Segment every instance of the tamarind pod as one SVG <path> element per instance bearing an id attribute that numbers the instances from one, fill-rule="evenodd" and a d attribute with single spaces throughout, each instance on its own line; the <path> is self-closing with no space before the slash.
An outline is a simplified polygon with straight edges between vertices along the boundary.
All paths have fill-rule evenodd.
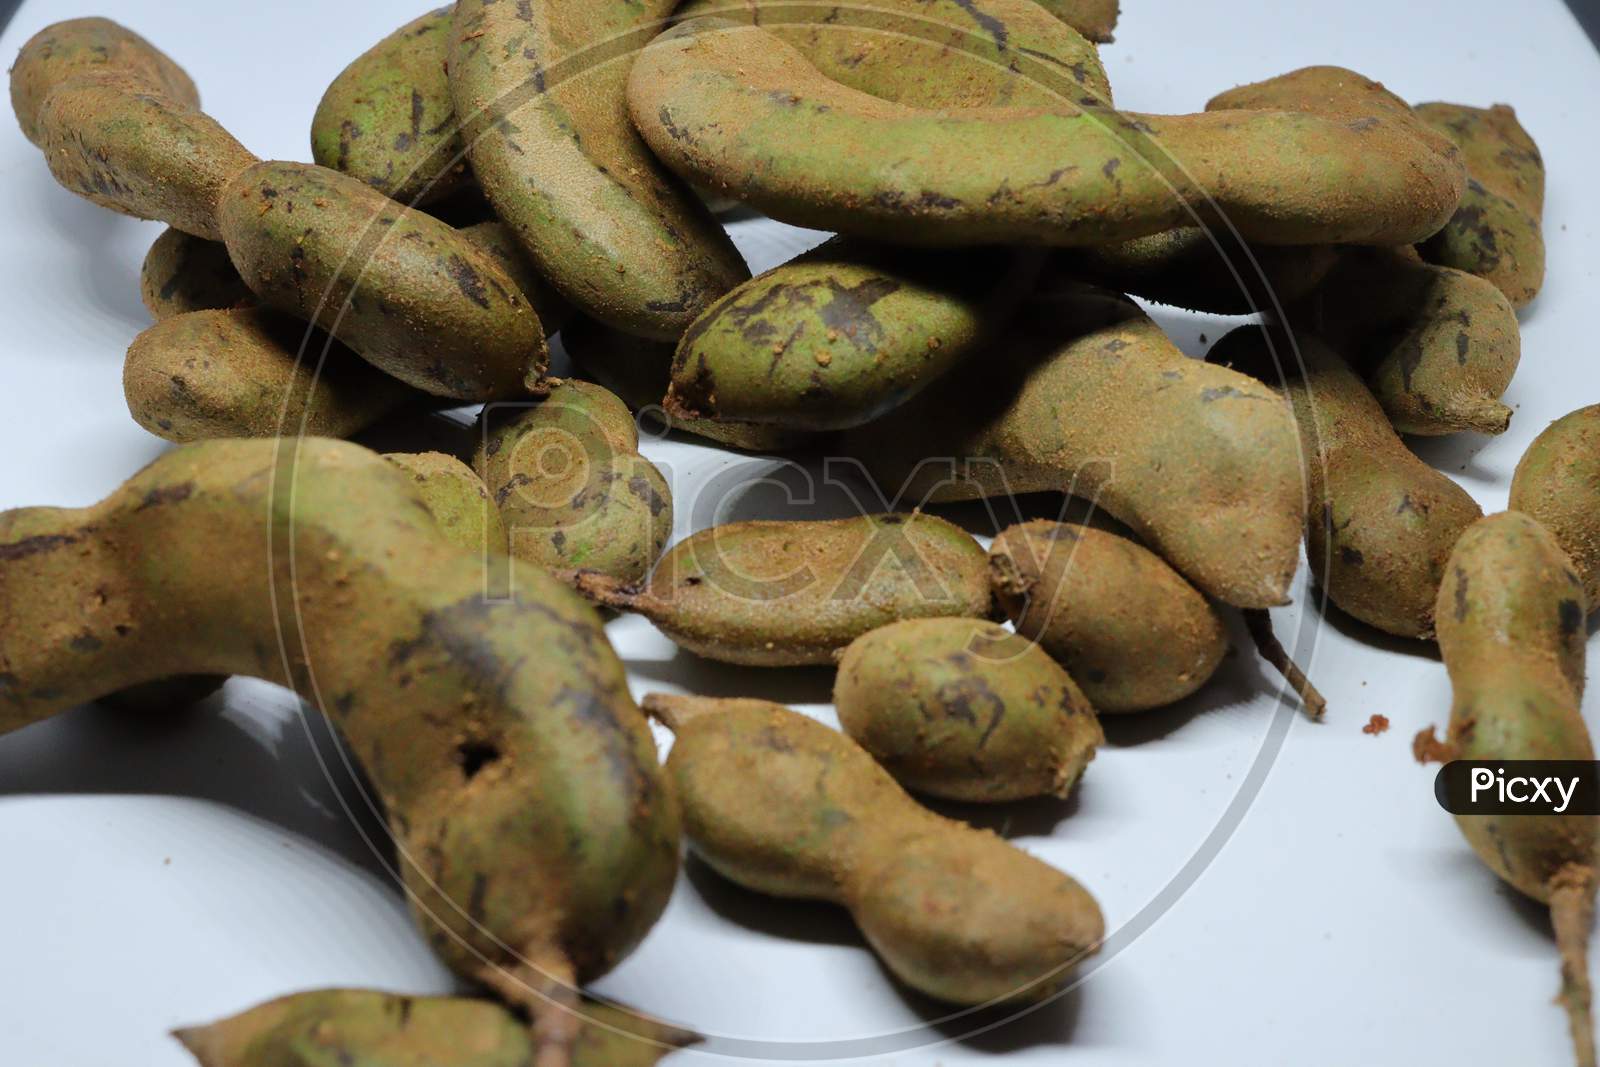
<path id="1" fill-rule="evenodd" d="M 674 416 L 764 423 L 811 431 L 842 429 L 869 422 L 911 398 L 994 336 L 1008 321 L 1039 274 L 1041 256 L 1002 248 L 956 252 L 912 252 L 839 237 L 730 291 L 692 324 L 677 347 L 664 408 Z"/>
<path id="2" fill-rule="evenodd" d="M 1325 338 L 1360 372 L 1398 433 L 1433 436 L 1468 430 L 1488 434 L 1502 434 L 1508 427 L 1513 411 L 1500 400 L 1520 363 L 1521 336 L 1514 307 L 1493 283 L 1463 271 L 1422 263 L 1411 249 L 1348 250 L 1324 283 L 1288 312 L 1289 321 Z"/>
<path id="3" fill-rule="evenodd" d="M 24 44 L 10 73 L 10 90 L 13 109 L 24 135 L 36 146 L 44 148 L 39 113 L 49 93 L 74 78 L 110 73 L 169 97 L 179 105 L 197 109 L 201 104 L 194 82 L 180 66 L 138 34 L 106 18 L 79 18 L 57 22 L 42 29 Z"/>
<path id="4" fill-rule="evenodd" d="M 446 5 L 408 22 L 358 57 L 333 80 L 319 103 L 311 125 L 312 159 L 318 164 L 355 177 L 398 202 L 419 207 L 442 200 L 474 184 L 467 166 L 446 72 L 453 5 Z"/>
<path id="5" fill-rule="evenodd" d="M 737 522 L 708 528 L 677 544 L 661 559 L 645 584 L 629 585 L 603 575 L 581 572 L 573 577 L 580 592 L 601 605 L 644 615 L 681 647 L 709 659 L 753 666 L 785 666 L 832 663 L 834 655 L 864 633 L 900 619 L 951 616 L 987 618 L 992 610 L 984 551 L 966 531 L 935 517 L 919 513 L 871 515 L 839 520 Z"/>
<path id="6" fill-rule="evenodd" d="M 1600 405 L 1587 406 L 1556 420 L 1536 437 L 1519 462 L 1512 479 L 1509 507 L 1537 519 L 1554 537 L 1567 554 L 1583 582 L 1588 611 L 1600 610 Z"/>
<path id="7" fill-rule="evenodd" d="M 1582 583 L 1553 535 L 1536 520 L 1513 510 L 1481 519 L 1461 536 L 1450 558 L 1437 606 L 1439 649 L 1451 679 L 1453 698 L 1447 742 L 1438 742 L 1431 727 L 1417 735 L 1414 748 L 1419 759 L 1522 760 L 1594 760 L 1594 750 L 1580 710 L 1584 681 L 1585 636 Z M 1457 815 L 1457 824 L 1481 860 L 1503 881 L 1550 908 L 1562 965 L 1561 1001 L 1567 1010 L 1578 1064 L 1595 1064 L 1587 942 L 1592 928 L 1600 818 L 1570 815 Z"/>
<path id="8" fill-rule="evenodd" d="M 1481 276 L 1498 286 L 1518 309 L 1526 306 L 1540 292 L 1545 272 L 1545 245 L 1541 234 L 1545 178 L 1543 160 L 1533 139 L 1517 120 L 1514 109 L 1500 103 L 1486 110 L 1448 103 L 1426 103 L 1414 108 L 1417 116 L 1453 140 L 1462 150 L 1470 177 L 1459 208 L 1442 229 L 1419 246 L 1426 260 Z"/>
<path id="9" fill-rule="evenodd" d="M 255 303 L 254 296 L 239 276 L 222 244 L 197 237 L 169 227 L 152 245 L 141 267 L 141 300 L 157 321 L 189 312 L 233 308 Z"/>
<path id="10" fill-rule="evenodd" d="M 508 540 L 506 528 L 481 479 L 473 470 L 457 458 L 437 452 L 420 453 L 388 453 L 383 456 L 411 476 L 417 492 L 429 509 L 446 540 L 460 548 L 483 556 L 508 554 Z"/>
<path id="11" fill-rule="evenodd" d="M 1335 604 L 1359 620 L 1400 637 L 1431 638 L 1435 632 L 1434 605 L 1450 554 L 1460 534 L 1483 515 L 1477 503 L 1458 485 L 1417 458 L 1398 437 L 1375 398 L 1354 371 L 1324 343 L 1307 333 L 1294 334 L 1294 349 L 1270 340 L 1259 327 L 1241 327 L 1220 340 L 1206 358 L 1279 386 L 1292 404 L 1303 451 L 1310 509 L 1307 554 L 1313 574 Z"/>
<path id="12" fill-rule="evenodd" d="M 987 620 L 959 618 L 910 619 L 873 630 L 852 642 L 841 656 L 833 697 L 842 729 L 909 791 L 961 801 L 1002 802 L 1037 796 L 1068 796 L 1105 738 L 1092 705 L 1070 675 L 1035 644 Z"/>
<path id="13" fill-rule="evenodd" d="M 1297 439 L 1290 414 L 1278 396 L 1253 378 L 1187 358 L 1131 300 L 1109 291 L 1053 278 L 1021 312 L 1010 334 L 884 418 L 840 435 L 839 451 L 857 458 L 885 492 L 911 503 L 1001 497 L 1033 492 L 1066 492 L 1090 499 L 1126 525 L 1201 590 L 1236 607 L 1266 607 L 1284 603 L 1297 563 L 1305 519 Z"/>
<path id="14" fill-rule="evenodd" d="M 325 989 L 282 997 L 206 1026 L 182 1028 L 173 1034 L 203 1067 L 319 1067 L 334 1062 L 350 1067 L 526 1067 L 535 1061 L 525 1022 L 493 1002 L 454 997 L 420 997 L 352 989 Z M 699 1036 L 622 1008 L 585 999 L 580 1006 L 581 1030 L 571 1052 L 571 1067 L 651 1067 L 666 1055 L 700 1040 Z"/>
<path id="15" fill-rule="evenodd" d="M 675 345 L 627 335 L 579 314 L 567 322 L 561 334 L 562 344 L 580 371 L 622 399 L 633 412 L 648 410 L 660 417 L 669 431 L 680 431 L 737 449 L 754 452 L 772 452 L 801 447 L 813 439 L 813 435 L 776 426 L 721 420 L 686 418 L 670 414 L 661 406 L 669 387 Z"/>
<path id="16" fill-rule="evenodd" d="M 124 394 L 135 422 L 157 437 L 181 443 L 217 438 L 273 437 L 280 434 L 346 437 L 403 408 L 426 401 L 426 395 L 378 370 L 335 341 L 323 359 L 326 336 L 299 321 L 266 308 L 245 307 L 222 310 L 196 311 L 167 317 L 138 335 L 129 348 L 123 371 Z"/>
<path id="17" fill-rule="evenodd" d="M 1139 711 L 1171 704 L 1198 690 L 1216 671 L 1228 649 L 1226 629 L 1216 610 L 1164 560 L 1132 541 L 1091 527 L 1040 520 L 1009 527 L 996 538 L 990 550 L 991 583 L 998 601 L 1022 636 L 1034 641 L 1066 668 L 1096 710 L 1103 714 Z"/>
<path id="18" fill-rule="evenodd" d="M 935 815 L 913 801 L 885 770 L 849 738 L 783 706 L 754 700 L 719 700 L 651 694 L 643 705 L 677 734 L 666 768 L 683 803 L 685 832 L 693 849 L 719 874 L 753 891 L 780 897 L 817 899 L 845 906 L 887 969 L 911 988 L 942 1001 L 967 1005 L 1041 998 L 1058 989 L 1072 967 L 1097 951 L 1105 930 L 1095 899 L 1073 879 L 986 831 Z"/>
<path id="19" fill-rule="evenodd" d="M 1067 104 L 1108 105 L 1112 92 L 1097 50 L 1084 35 L 1031 0 L 865 0 L 845 6 L 820 5 L 801 0 L 690 0 L 676 9 L 676 22 L 706 17 L 761 27 L 795 48 L 826 77 L 843 85 L 895 103 L 933 109 L 995 106 L 1057 108 Z"/>
<path id="20" fill-rule="evenodd" d="M 158 220 L 207 240 L 221 240 L 217 211 L 225 186 L 259 160 L 215 121 L 194 107 L 151 88 L 138 79 L 109 69 L 104 73 L 78 76 L 57 87 L 43 100 L 38 113 L 40 144 L 53 177 L 65 188 L 105 208 L 140 218 Z"/>
<path id="21" fill-rule="evenodd" d="M 555 383 L 548 396 L 524 405 L 490 405 L 479 419 L 483 437 L 473 460 L 507 529 L 512 556 L 557 572 L 592 571 L 624 583 L 643 579 L 660 556 L 672 530 L 672 494 L 662 473 L 638 452 L 638 436 L 633 417 L 622 401 L 601 387 L 580 380 Z"/>
<path id="22" fill-rule="evenodd" d="M 1113 244 L 1057 250 L 1053 257 L 1054 270 L 1073 278 L 1168 305 L 1217 315 L 1247 315 L 1288 305 L 1316 289 L 1338 261 L 1342 250 L 1332 245 L 1292 246 L 1244 245 L 1234 241 L 1228 232 L 1190 227 L 1161 232 Z"/>
<path id="23" fill-rule="evenodd" d="M 762 28 L 703 18 L 677 26 L 643 48 L 629 77 L 628 102 L 636 125 L 657 156 L 680 175 L 715 192 L 727 191 L 779 220 L 904 244 L 1036 243 L 1064 245 L 1102 244 L 1158 232 L 1221 214 L 1248 240 L 1274 244 L 1407 243 L 1434 233 L 1455 210 L 1465 180 L 1459 154 L 1378 108 L 1367 114 L 1354 105 L 1326 114 L 1297 111 L 1220 111 L 1188 116 L 1137 115 L 1100 108 L 928 110 L 904 106 L 863 94 L 825 76 L 798 51 Z"/>
<path id="24" fill-rule="evenodd" d="M 452 95 L 475 176 L 502 220 L 514 231 L 545 277 L 578 308 L 620 329 L 663 340 L 675 339 L 706 305 L 749 275 L 742 258 L 704 206 L 652 157 L 629 123 L 623 97 L 629 54 L 669 14 L 674 0 L 612 0 L 582 5 L 537 0 L 516 4 L 463 0 L 455 6 L 449 72 Z"/>
<path id="25" fill-rule="evenodd" d="M 101 503 L 85 509 L 31 508 L 0 514 L 0 731 L 14 730 L 111 691 L 178 674 L 243 674 L 289 685 L 329 716 L 370 778 L 389 818 L 417 922 L 447 965 L 536 1014 L 542 1036 L 562 1026 L 544 995 L 570 1000 L 572 985 L 604 973 L 633 947 L 658 917 L 672 889 L 678 860 L 678 809 L 657 765 L 653 742 L 627 691 L 624 675 L 592 609 L 537 568 L 516 564 L 508 595 L 485 599 L 483 558 L 449 544 L 406 474 L 377 455 L 349 443 L 312 438 L 295 442 L 211 440 L 165 453 Z"/>
<path id="26" fill-rule="evenodd" d="M 286 162 L 265 162 L 245 170 L 228 188 L 220 220 L 231 260 L 262 303 L 323 327 L 379 369 L 425 392 L 467 401 L 519 396 L 541 389 L 548 358 L 542 326 L 518 285 L 492 257 L 439 220 L 406 209 L 360 181 L 322 167 Z"/>

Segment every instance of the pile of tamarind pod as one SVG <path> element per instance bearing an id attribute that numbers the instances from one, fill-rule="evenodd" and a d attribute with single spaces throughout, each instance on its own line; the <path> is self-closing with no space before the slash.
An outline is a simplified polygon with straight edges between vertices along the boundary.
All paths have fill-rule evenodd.
<path id="1" fill-rule="evenodd" d="M 579 995 L 632 951 L 661 915 L 679 873 L 681 837 L 717 874 L 756 893 L 837 903 L 900 985 L 958 1006 L 1053 996 L 1106 939 L 1101 907 L 1085 886 L 997 837 L 933 813 L 917 797 L 994 805 L 1073 792 L 1106 738 L 1100 719 L 1170 706 L 1205 687 L 1227 655 L 1231 611 L 1315 719 L 1326 702 L 1274 638 L 1268 608 L 1286 606 L 1304 547 L 1318 594 L 1366 627 L 1438 646 L 1456 693 L 1447 740 L 1418 736 L 1417 758 L 1593 759 L 1581 714 L 1585 618 L 1600 605 L 1600 405 L 1575 412 L 1540 435 L 1518 468 L 1507 512 L 1493 516 L 1409 449 L 1405 437 L 1506 431 L 1526 309 L 1544 282 L 1543 161 L 1510 107 L 1408 102 L 1356 71 L 1317 65 L 1221 92 L 1191 115 L 1119 111 L 1098 47 L 1113 40 L 1118 0 L 864 0 L 846 7 L 754 0 L 454 0 L 371 43 L 329 86 L 310 122 L 310 162 L 261 160 L 204 110 L 192 79 L 153 43 L 104 18 L 58 22 L 26 42 L 10 74 L 15 117 L 60 185 L 106 209 L 167 224 L 134 280 L 155 323 L 130 340 L 122 380 L 131 418 L 175 447 L 94 507 L 0 512 L 0 733 L 97 699 L 128 716 L 207 694 L 235 673 L 288 686 L 334 723 L 382 797 L 419 929 L 480 997 L 420 999 L 352 989 L 302 992 L 175 1035 L 205 1067 L 488 1067 L 652 1064 L 696 1035 Z M 753 452 L 819 451 L 856 460 L 893 508 L 840 520 L 725 522 L 672 544 L 674 485 L 640 450 L 639 410 L 702 442 Z M 1586 946 L 1600 866 L 1593 819 L 1460 816 L 1461 831 L 1497 876 L 1551 909 L 1577 1062 L 1595 1063 Z M 654 694 L 636 705 L 596 608 L 641 614 L 689 654 L 746 668 L 834 667 L 838 731 L 777 704 Z M 1081 497 L 1109 522 L 1020 522 L 988 545 L 923 506 L 1031 493 Z M 753 278 L 713 209 L 730 203 L 834 237 Z M 470 448 L 380 454 L 348 441 L 382 421 L 481 404 Z M 1201 360 L 1187 358 L 1135 298 L 1244 320 Z M 663 766 L 645 715 L 676 734 Z M 556 337 L 581 377 L 549 375 Z"/>

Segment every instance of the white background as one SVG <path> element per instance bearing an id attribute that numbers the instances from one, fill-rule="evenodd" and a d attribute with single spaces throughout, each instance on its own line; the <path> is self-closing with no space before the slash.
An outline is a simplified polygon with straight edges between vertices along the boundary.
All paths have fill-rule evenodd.
<path id="1" fill-rule="evenodd" d="M 1278 727 L 1288 733 L 1242 823 L 1184 893 L 1073 995 L 1021 1023 L 962 1041 L 960 1023 L 923 1029 L 921 1046 L 874 1058 L 872 1064 L 1341 1064 L 1561 1064 L 1569 1058 L 1545 913 L 1502 888 L 1476 861 L 1431 796 L 1432 771 L 1412 763 L 1410 735 L 1448 715 L 1449 684 L 1433 650 L 1312 615 L 1313 676 L 1331 701 L 1328 723 L 1315 727 L 1278 708 L 1270 679 L 1243 653 L 1186 706 L 1115 723 L 1076 800 L 984 813 L 1018 842 L 1081 878 L 1098 896 L 1114 930 L 1158 898 L 1202 847 Z M 166 723 L 137 723 L 88 707 L 0 740 L 0 1062 L 11 1067 L 178 1067 L 188 1059 L 163 1032 L 306 988 L 349 984 L 425 993 L 453 988 L 412 927 L 400 896 L 341 808 L 347 796 L 327 783 L 293 700 L 262 683 L 233 681 L 224 699 Z M 1419 446 L 1491 510 L 1503 506 L 1510 474 L 1528 440 L 1560 413 L 1600 399 L 1593 320 L 1597 273 L 1600 61 L 1562 4 L 1369 0 L 1306 6 L 1263 0 L 1129 0 L 1115 43 L 1102 52 L 1121 106 L 1142 111 L 1187 112 L 1226 87 L 1316 62 L 1353 66 L 1414 101 L 1513 102 L 1548 161 L 1549 284 L 1525 317 L 1523 368 L 1508 397 L 1518 414 L 1508 435 Z M 128 419 L 119 384 L 123 349 L 149 321 L 137 298 L 137 265 L 160 228 L 104 212 L 54 186 L 38 154 L 8 120 L 0 125 L 0 506 L 90 504 L 166 447 Z M 893 986 L 838 910 L 764 900 L 691 871 L 649 941 L 599 987 L 615 997 L 712 1034 L 752 1041 L 834 1041 L 918 1029 L 941 1013 Z M 27 0 L 0 44 L 7 57 L 45 23 L 87 13 L 110 15 L 152 39 L 191 71 L 212 114 L 262 157 L 307 159 L 307 127 L 322 90 L 349 60 L 420 9 L 368 0 L 226 4 L 179 0 L 101 0 L 91 9 L 53 0 Z M 654 688 L 773 697 L 828 715 L 829 673 L 743 671 L 692 660 L 638 619 L 610 624 L 639 694 Z M 672 441 L 647 450 L 672 471 L 686 535 L 695 487 L 742 458 Z M 739 495 L 721 517 L 818 515 L 844 503 L 825 494 L 816 510 L 784 506 L 798 480 L 789 476 Z M 737 236 L 757 270 L 773 265 L 816 236 L 745 223 Z M 1177 340 L 1195 352 L 1218 324 L 1162 314 Z M 671 1064 L 774 1061 L 682 1053 Z M 1394 723 L 1380 738 L 1360 732 L 1375 711 Z M 1276 613 L 1280 632 L 1296 634 L 1299 609 Z"/>

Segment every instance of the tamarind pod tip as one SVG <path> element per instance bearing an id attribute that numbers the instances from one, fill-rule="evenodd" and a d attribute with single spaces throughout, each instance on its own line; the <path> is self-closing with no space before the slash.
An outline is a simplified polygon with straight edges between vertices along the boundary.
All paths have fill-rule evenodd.
<path id="1" fill-rule="evenodd" d="M 660 693 L 651 693 L 646 695 L 639 704 L 643 711 L 675 734 L 688 722 L 698 717 L 713 713 L 717 709 L 696 698 L 685 696 Z"/>
<path id="2" fill-rule="evenodd" d="M 524 1011 L 532 1023 L 532 1038 L 535 1050 L 532 1067 L 571 1067 L 573 1049 L 579 1037 L 581 1022 L 576 974 L 572 964 L 563 954 L 547 947 L 525 950 L 518 954 L 519 963 L 508 967 L 488 963 L 477 973 L 478 980 L 504 1002 Z"/>
<path id="3" fill-rule="evenodd" d="M 570 586 L 586 599 L 600 606 L 627 611 L 641 611 L 640 605 L 646 597 L 636 586 L 600 572 L 590 570 L 558 571 L 555 576 Z"/>
<path id="4" fill-rule="evenodd" d="M 1567 1015 L 1578 1067 L 1596 1067 L 1596 1053 L 1592 1012 L 1592 992 L 1588 969 L 1587 947 L 1593 924 L 1594 912 L 1595 874 L 1591 869 L 1567 867 L 1553 877 L 1549 903 L 1554 931 L 1561 962 L 1562 986 L 1557 998 Z"/>
<path id="5" fill-rule="evenodd" d="M 1292 660 L 1273 632 L 1269 613 L 1263 609 L 1245 609 L 1242 613 L 1251 637 L 1261 658 L 1279 672 L 1301 700 L 1307 715 L 1312 721 L 1321 722 L 1325 718 L 1326 701 L 1304 673 Z"/>
<path id="6" fill-rule="evenodd" d="M 1464 411 L 1464 423 L 1467 428 L 1488 435 L 1498 435 L 1507 431 L 1514 413 L 1511 408 L 1497 399 L 1486 397 Z"/>
<path id="7" fill-rule="evenodd" d="M 175 1028 L 168 1033 L 176 1040 L 204 1067 L 220 1067 L 213 1058 L 216 1051 L 212 1027 L 204 1026 Z"/>

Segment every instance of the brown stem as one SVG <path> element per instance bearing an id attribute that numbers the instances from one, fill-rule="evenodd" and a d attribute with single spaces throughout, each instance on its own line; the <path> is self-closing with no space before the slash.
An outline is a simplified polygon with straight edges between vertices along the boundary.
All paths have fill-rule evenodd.
<path id="1" fill-rule="evenodd" d="M 639 705 L 646 713 L 675 734 L 679 732 L 683 725 L 694 718 L 719 711 L 718 701 L 703 697 L 650 693 L 645 696 Z"/>
<path id="2" fill-rule="evenodd" d="M 1578 1067 L 1596 1067 L 1596 1052 L 1591 1004 L 1592 994 L 1588 968 L 1588 944 L 1594 917 L 1595 872 L 1589 868 L 1569 867 L 1559 872 L 1553 880 L 1549 904 L 1555 936 L 1561 960 L 1562 984 L 1558 999 L 1566 1012 Z"/>
<path id="3" fill-rule="evenodd" d="M 646 598 L 637 587 L 596 571 L 556 571 L 556 577 L 574 589 L 581 595 L 595 604 L 621 611 L 641 611 L 641 602 Z"/>
<path id="4" fill-rule="evenodd" d="M 1326 701 L 1299 667 L 1292 660 L 1274 634 L 1269 613 L 1264 609 L 1244 609 L 1242 612 L 1247 628 L 1261 658 L 1279 672 L 1299 696 L 1309 718 L 1321 722 L 1326 712 Z"/>
<path id="5" fill-rule="evenodd" d="M 579 994 L 571 962 L 559 953 L 547 952 L 538 957 L 529 957 L 510 967 L 487 965 L 479 972 L 479 980 L 505 1002 L 524 1011 L 532 1021 L 535 1056 L 531 1067 L 571 1067 L 572 1051 L 579 1037 L 582 1019 L 579 1013 Z"/>

